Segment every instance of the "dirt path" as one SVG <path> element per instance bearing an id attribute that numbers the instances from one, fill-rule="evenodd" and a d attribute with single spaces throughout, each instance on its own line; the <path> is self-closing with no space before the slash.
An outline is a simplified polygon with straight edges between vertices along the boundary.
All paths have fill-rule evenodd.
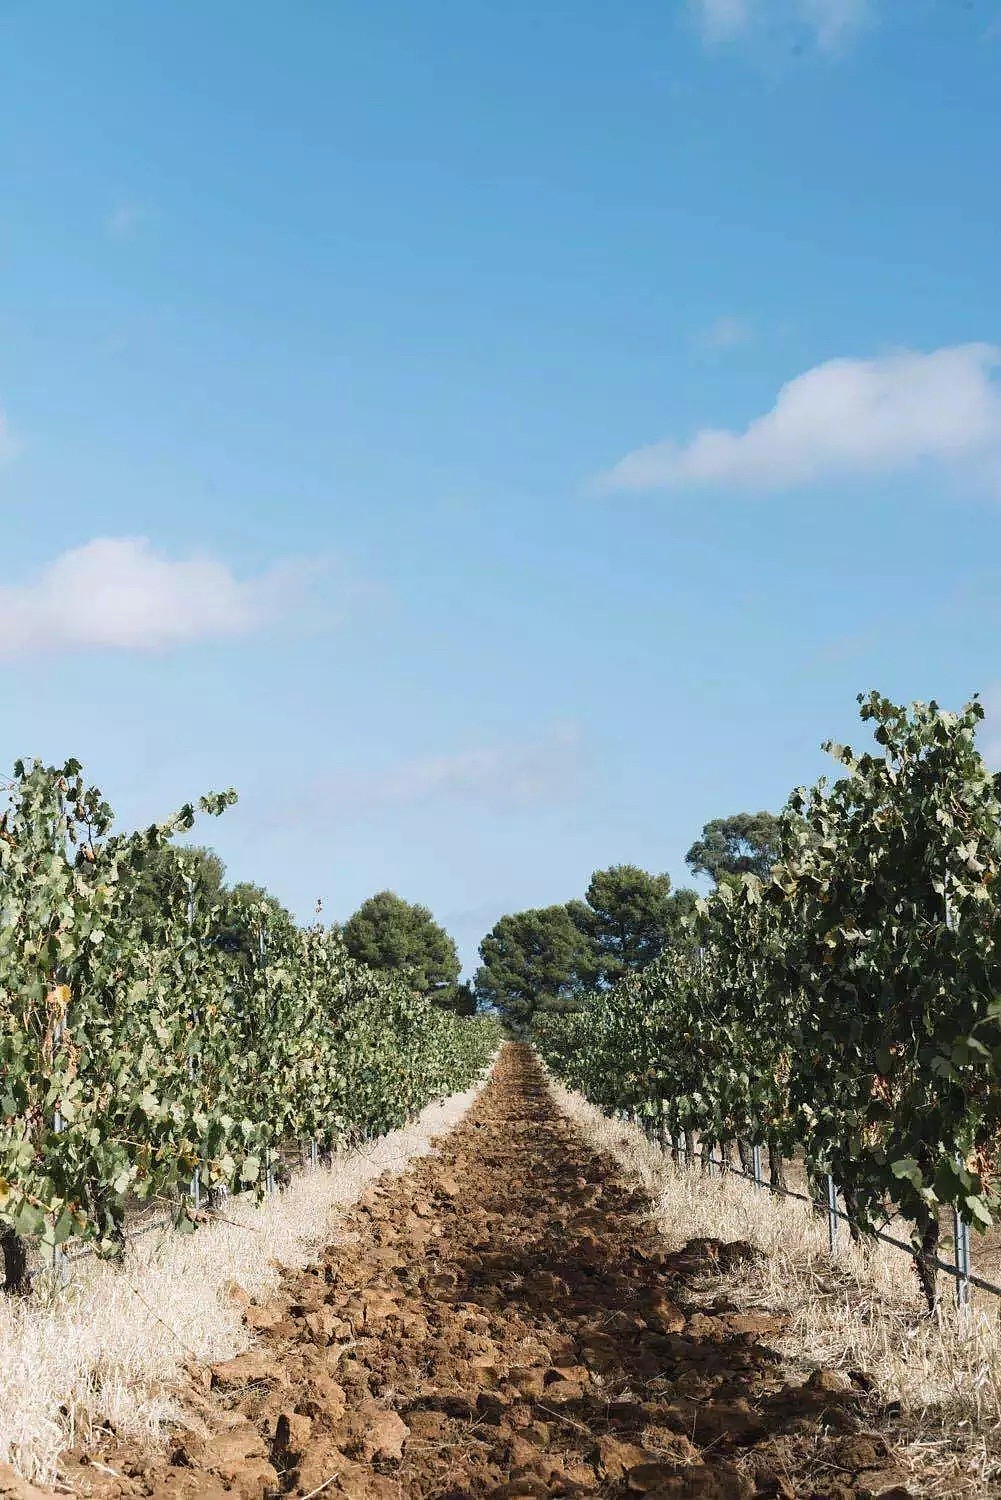
<path id="1" fill-rule="evenodd" d="M 528 1049 L 508 1046 L 491 1082 L 463 1124 L 406 1176 L 376 1184 L 344 1223 L 344 1233 L 314 1270 L 287 1276 L 280 1299 L 245 1312 L 260 1338 L 254 1351 L 215 1369 L 204 1406 L 215 1436 L 177 1440 L 167 1469 L 132 1464 L 131 1493 L 168 1495 L 347 1495 L 359 1500 L 531 1496 L 841 1497 L 885 1494 L 895 1483 L 881 1438 L 865 1434 L 862 1394 L 829 1371 L 791 1388 L 764 1340 L 783 1326 L 780 1315 L 739 1315 L 707 1287 L 707 1273 L 749 1253 L 745 1247 L 694 1242 L 679 1254 L 665 1254 L 644 1216 L 646 1205 L 556 1112 Z"/>

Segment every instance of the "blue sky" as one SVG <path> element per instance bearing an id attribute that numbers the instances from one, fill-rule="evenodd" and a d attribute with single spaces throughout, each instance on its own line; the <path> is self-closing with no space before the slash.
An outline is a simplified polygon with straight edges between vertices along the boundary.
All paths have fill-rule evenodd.
<path id="1" fill-rule="evenodd" d="M 684 880 L 684 852 L 708 817 L 781 804 L 790 788 L 823 771 L 822 738 L 854 739 L 857 691 L 957 704 L 978 689 L 1000 711 L 1001 321 L 999 314 L 1001 4 L 996 0 L 635 0 L 625 5 L 424 0 L 420 6 L 214 0 L 206 6 L 12 1 L 0 23 L 0 649 L 5 756 L 80 757 L 127 822 L 151 820 L 206 789 L 235 784 L 241 804 L 204 830 L 236 877 L 261 880 L 306 919 L 318 895 L 333 918 L 385 886 L 430 905 L 458 936 L 466 959 L 500 912 L 580 894 L 593 868 L 630 860 Z M 990 718 L 984 748 L 999 761 L 1001 724 Z"/>

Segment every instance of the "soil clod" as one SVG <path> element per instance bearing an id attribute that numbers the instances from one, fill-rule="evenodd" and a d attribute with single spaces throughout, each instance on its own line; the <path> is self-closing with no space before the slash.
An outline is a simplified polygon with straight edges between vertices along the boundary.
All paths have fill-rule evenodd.
<path id="1" fill-rule="evenodd" d="M 748 1245 L 694 1240 L 674 1254 L 664 1249 L 649 1218 L 650 1205 L 609 1159 L 588 1149 L 553 1104 L 531 1051 L 509 1045 L 467 1120 L 401 1179 L 376 1183 L 344 1221 L 318 1266 L 285 1276 L 281 1291 L 260 1309 L 246 1300 L 245 1317 L 257 1336 L 253 1350 L 212 1370 L 219 1431 L 184 1460 L 147 1469 L 139 1493 L 193 1497 L 227 1494 L 254 1500 L 315 1492 L 361 1500 L 466 1500 L 473 1497 L 593 1496 L 741 1500 L 770 1496 L 822 1499 L 872 1495 L 873 1470 L 880 1470 L 881 1490 L 901 1497 L 885 1442 L 870 1430 L 873 1397 L 833 1371 L 790 1382 L 766 1342 L 785 1327 L 781 1310 L 742 1314 L 721 1296 L 720 1278 L 755 1254 Z"/>

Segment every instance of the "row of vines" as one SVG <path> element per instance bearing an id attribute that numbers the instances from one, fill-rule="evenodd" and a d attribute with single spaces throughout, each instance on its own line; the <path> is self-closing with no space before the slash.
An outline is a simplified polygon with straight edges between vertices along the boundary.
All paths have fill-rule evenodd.
<path id="1" fill-rule="evenodd" d="M 975 700 L 958 715 L 924 703 L 904 709 L 875 694 L 858 701 L 878 749 L 857 755 L 845 746 L 825 745 L 844 771 L 836 781 L 793 793 L 782 816 L 782 855 L 766 881 L 749 874 L 724 883 L 698 907 L 689 935 L 639 974 L 585 999 L 575 1011 L 538 1015 L 534 1040 L 546 1063 L 568 1084 L 608 1110 L 627 1110 L 657 1124 L 675 1140 L 686 1134 L 725 1147 L 736 1141 L 769 1148 L 773 1163 L 800 1153 L 812 1175 L 832 1174 L 856 1223 L 871 1230 L 897 1212 L 912 1225 L 915 1260 L 926 1294 L 933 1301 L 941 1209 L 951 1204 L 972 1227 L 986 1229 L 1001 1216 L 1001 912 L 993 887 L 1001 861 L 1001 800 L 974 740 L 983 711 Z"/>
<path id="2" fill-rule="evenodd" d="M 114 831 L 110 807 L 71 761 L 59 770 L 19 762 L 9 787 L 9 804 L 0 821 L 0 1224 L 7 1242 L 18 1236 L 57 1245 L 73 1236 L 111 1253 L 121 1244 L 126 1210 L 138 1203 L 169 1202 L 183 1226 L 197 1222 L 191 1187 L 261 1191 L 291 1141 L 311 1140 L 324 1154 L 403 1124 L 431 1100 L 471 1084 L 497 1045 L 492 1021 L 458 1019 L 414 993 L 403 980 L 375 973 L 351 961 L 336 935 L 319 925 L 301 929 L 267 901 L 253 912 L 253 948 L 237 955 L 223 939 L 218 909 L 183 880 L 155 912 L 139 915 L 135 898 L 146 868 L 196 817 L 189 805 L 169 822 L 129 836 Z M 235 799 L 230 792 L 201 800 L 200 811 L 215 816 Z"/>

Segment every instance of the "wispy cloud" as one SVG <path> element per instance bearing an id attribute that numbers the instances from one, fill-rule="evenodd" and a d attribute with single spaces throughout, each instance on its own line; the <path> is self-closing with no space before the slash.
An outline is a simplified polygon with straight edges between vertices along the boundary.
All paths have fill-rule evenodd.
<path id="1" fill-rule="evenodd" d="M 710 41 L 727 40 L 745 31 L 751 22 L 754 0 L 693 0 L 693 7 L 699 19 L 705 36 Z"/>
<path id="2" fill-rule="evenodd" d="M 154 651 L 199 641 L 243 636 L 274 620 L 289 605 L 302 584 L 303 566 L 287 563 L 255 578 L 238 580 L 224 563 L 204 556 L 174 561 L 156 552 L 146 537 L 101 537 L 59 555 L 28 582 L 0 587 L 0 658 L 91 649 Z"/>
<path id="3" fill-rule="evenodd" d="M 860 30 L 872 16 L 872 7 L 869 0 L 799 0 L 799 7 L 804 19 L 815 28 L 818 45 L 824 50 L 837 50 L 852 36 Z"/>
<path id="4" fill-rule="evenodd" d="M 754 333 L 753 327 L 747 319 L 737 316 L 724 315 L 719 317 L 696 335 L 696 346 L 703 351 L 712 353 L 724 351 L 750 342 Z"/>
<path id="5" fill-rule="evenodd" d="M 995 483 L 1001 478 L 1001 384 L 995 376 L 1001 362 L 1001 347 L 976 342 L 926 353 L 906 351 L 871 359 L 835 358 L 796 376 L 781 388 L 771 409 L 738 431 L 705 426 L 686 442 L 669 439 L 632 451 L 598 482 L 603 490 L 646 490 L 719 485 L 775 490 L 851 475 L 873 475 L 907 471 L 928 461 Z"/>
<path id="6" fill-rule="evenodd" d="M 335 772 L 324 779 L 310 805 L 319 804 L 336 815 L 365 815 L 384 810 L 417 807 L 441 802 L 473 804 L 496 813 L 524 810 L 545 802 L 562 802 L 576 795 L 580 783 L 582 758 L 579 732 L 573 725 L 560 725 L 534 741 L 498 743 L 411 759 L 383 770 Z"/>
<path id="7" fill-rule="evenodd" d="M 793 25 L 806 28 L 820 49 L 829 52 L 836 52 L 874 16 L 874 0 L 692 0 L 705 39 L 711 43 L 725 43 L 751 36 L 760 31 Z"/>
<path id="8" fill-rule="evenodd" d="M 105 220 L 105 230 L 111 238 L 124 239 L 134 236 L 148 217 L 148 211 L 141 205 L 134 202 L 123 202 L 108 214 Z"/>
<path id="9" fill-rule="evenodd" d="M 6 462 L 15 457 L 19 449 L 19 444 L 11 428 L 5 412 L 0 408 L 0 463 Z"/>

